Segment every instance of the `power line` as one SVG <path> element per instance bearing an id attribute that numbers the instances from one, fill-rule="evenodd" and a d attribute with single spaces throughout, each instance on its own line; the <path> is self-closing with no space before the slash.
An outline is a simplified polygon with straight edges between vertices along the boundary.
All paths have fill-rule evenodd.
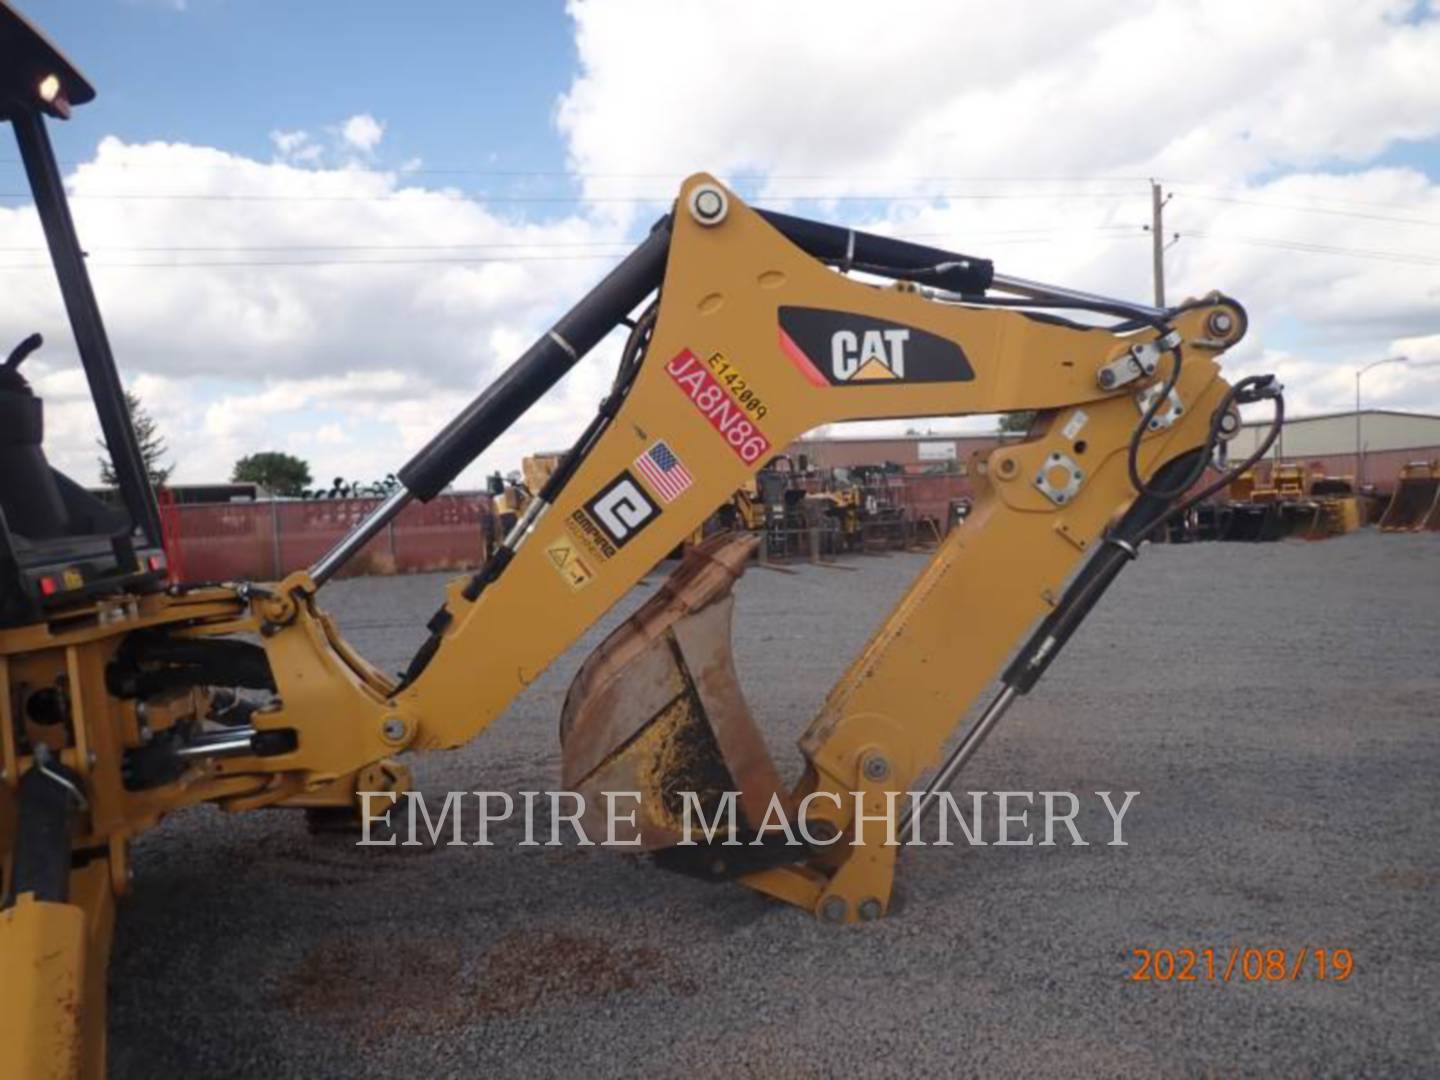
<path id="1" fill-rule="evenodd" d="M 1409 209 L 1408 205 L 1399 203 L 1332 197 L 1309 198 L 1309 204 L 1322 203 L 1346 206 L 1398 210 Z M 1236 197 L 1249 198 L 1253 196 L 1253 190 L 1230 188 L 1218 185 L 1196 184 L 1185 182 L 1179 182 L 1171 186 L 1176 190 L 1184 194 L 1195 195 L 1194 189 L 1206 190 Z M 1300 208 L 1303 204 L 1283 204 L 1288 208 Z M 1317 206 L 1311 207 L 1315 209 L 1321 209 Z"/>
<path id="2" fill-rule="evenodd" d="M 602 196 L 570 195 L 561 196 L 493 195 L 481 192 L 458 192 L 424 189 L 408 189 L 380 195 L 316 195 L 225 193 L 75 193 L 68 196 L 71 201 L 92 200 L 183 202 L 196 201 L 250 202 L 384 202 L 411 201 L 418 195 L 426 195 L 475 200 L 486 203 L 527 204 L 647 204 L 668 202 L 674 199 L 675 191 L 653 195 Z M 770 202 L 881 202 L 1040 199 L 1065 200 L 1090 198 L 1116 200 L 1135 198 L 1138 193 L 1118 192 L 1057 193 L 1051 192 L 968 193 L 964 192 L 854 194 L 850 193 L 816 194 L 771 193 L 762 200 L 752 200 L 752 206 Z M 0 199 L 31 199 L 31 194 L 23 192 L 0 192 Z"/>
<path id="3" fill-rule="evenodd" d="M 118 268 L 141 269 L 220 268 L 261 268 L 444 265 L 478 265 L 535 262 L 576 262 L 594 260 L 616 261 L 626 256 L 631 248 L 620 251 L 588 254 L 482 256 L 449 258 L 437 257 L 354 259 L 187 260 L 159 261 L 96 261 L 88 264 L 92 270 Z M 0 264 L 0 271 L 37 270 L 49 269 L 49 262 Z M 1053 240 L 1049 235 L 992 241 L 998 245 L 1047 243 Z M 1110 241 L 1133 238 L 1128 235 L 1107 237 Z"/>
<path id="4" fill-rule="evenodd" d="M 621 238 L 610 240 L 482 242 L 468 243 L 307 244 L 295 243 L 268 245 L 106 245 L 85 247 L 88 255 L 116 252 L 149 253 L 231 253 L 310 251 L 451 251 L 532 249 L 543 250 L 632 246 L 639 241 Z M 1134 230 L 1131 225 L 1100 225 L 1053 229 L 1038 226 L 1024 229 L 965 232 L 966 240 L 989 240 L 1022 237 L 1047 238 L 1059 234 Z M 896 240 L 927 240 L 954 236 L 954 232 L 895 233 Z M 18 253 L 44 253 L 49 249 L 39 245 L 26 246 L 0 246 L 0 251 Z"/>
<path id="5" fill-rule="evenodd" d="M 160 262 L 139 262 L 107 261 L 90 264 L 92 269 L 124 268 L 137 269 L 298 267 L 443 265 L 447 264 L 462 265 L 503 264 L 525 262 L 574 262 L 592 260 L 617 260 L 625 256 L 626 252 L 579 255 L 519 255 L 499 257 L 439 258 L 344 260 L 195 260 Z M 25 264 L 0 264 L 0 270 L 45 269 L 51 264 L 40 262 Z"/>
<path id="6" fill-rule="evenodd" d="M 853 181 L 876 180 L 891 183 L 1055 183 L 1079 184 L 1144 182 L 1145 178 L 1137 176 L 1080 176 L 1046 175 L 1005 176 L 952 174 L 923 176 L 841 173 L 755 173 L 751 174 L 722 174 L 729 182 L 808 181 Z M 690 173 L 686 171 L 636 173 L 572 171 L 568 170 L 507 170 L 467 167 L 422 167 L 411 169 L 399 166 L 388 168 L 376 167 L 368 171 L 382 174 L 415 175 L 463 175 L 511 179 L 526 178 L 562 179 L 576 181 L 617 179 L 679 181 Z M 216 171 L 216 165 L 153 165 L 136 163 L 83 161 L 76 159 L 59 159 L 61 165 L 84 167 L 88 170 L 116 169 L 121 171 L 204 172 Z M 308 169 L 282 160 L 267 162 L 242 158 L 243 164 L 268 168 L 278 166 L 309 174 L 344 173 L 340 168 Z M 0 159 L 0 165 L 22 165 L 20 159 Z"/>
<path id="7" fill-rule="evenodd" d="M 1206 195 L 1181 190 L 1186 197 L 1205 201 L 1237 204 L 1274 209 L 1340 216 L 1404 224 L 1411 224 L 1434 227 L 1440 227 L 1440 220 L 1377 214 L 1368 212 L 1280 202 L 1258 200 L 1232 196 Z"/>
<path id="8" fill-rule="evenodd" d="M 226 268 L 442 265 L 476 265 L 523 262 L 570 262 L 592 260 L 614 260 L 622 257 L 631 249 L 628 240 L 548 244 L 515 244 L 519 248 L 547 249 L 586 246 L 615 246 L 622 251 L 555 254 L 510 253 L 489 256 L 346 259 L 184 260 L 162 261 L 94 261 L 89 264 L 96 269 L 116 268 L 153 269 L 188 268 Z M 1252 237 L 1195 230 L 1178 230 L 1175 235 L 1304 253 L 1372 259 L 1409 265 L 1440 266 L 1440 257 L 1408 252 L 1342 247 L 1276 237 Z M 111 250 L 162 253 L 325 251 L 349 251 L 486 250 L 485 245 L 320 245 L 277 245 L 269 247 L 117 248 Z M 1109 242 L 1145 236 L 1141 228 L 1125 225 L 1111 225 L 1071 230 L 1018 230 L 1004 234 L 969 234 L 961 243 L 982 239 L 998 245 L 1052 242 L 1056 234 L 1066 232 L 1111 234 L 1098 237 Z M 46 261 L 20 264 L 0 264 L 0 270 L 48 269 Z M 897 234 L 898 239 L 948 238 L 952 233 Z M 3 248 L 13 252 L 42 252 L 44 248 Z"/>
<path id="9" fill-rule="evenodd" d="M 994 184 L 1025 183 L 1076 185 L 1144 183 L 1147 177 L 1106 175 L 1038 175 L 1008 176 L 952 174 L 910 176 L 818 172 L 729 174 L 726 179 L 733 184 L 796 181 L 881 181 L 891 184 L 968 183 Z M 557 180 L 576 182 L 599 180 L 658 180 L 676 183 L 686 174 L 679 170 L 672 172 L 594 172 L 535 169 L 501 169 L 453 166 L 407 168 L 400 166 L 367 170 L 378 175 L 421 176 L 468 176 L 511 180 L 526 179 Z M 1172 190 L 1200 199 L 1320 213 L 1345 214 L 1349 212 L 1325 206 L 1253 198 L 1252 191 L 1185 181 L 1171 183 Z M 192 173 L 218 171 L 214 165 L 154 165 L 141 163 L 82 161 L 78 159 L 61 159 L 60 164 L 85 168 L 89 171 Z M 832 196 L 773 196 L 779 198 L 831 200 L 840 199 L 977 198 L 981 195 L 913 192 L 902 195 L 840 193 Z M 339 168 L 311 169 L 281 160 L 267 162 L 243 158 L 243 164 L 268 168 L 279 166 L 307 175 L 322 176 L 346 172 Z M 1405 209 L 1404 204 L 1332 197 L 1313 201 L 1385 209 Z M 1351 216 L 1438 226 L 1440 221 L 1355 213 Z M 188 198 L 232 196 L 144 195 L 74 196 L 117 198 Z M 663 195 L 621 198 L 625 201 L 656 201 L 673 197 L 673 189 Z M 3 158 L 0 165 L 20 166 L 19 159 Z M 1012 197 L 1048 197 L 1055 192 L 1041 192 Z M 1111 197 L 1111 193 L 1081 193 L 1081 197 Z M 326 198 L 322 196 L 293 196 L 276 198 Z M 7 193 L 0 198 L 29 197 Z M 1226 194 L 1200 194 L 1205 190 Z"/>
<path id="10" fill-rule="evenodd" d="M 1209 239 L 1298 252 L 1366 258 L 1410 265 L 1440 266 L 1440 257 L 1414 253 L 1352 248 L 1276 238 L 1247 237 L 1226 233 L 1211 233 L 1202 231 L 1182 230 L 1177 234 L 1188 238 Z"/>
<path id="11" fill-rule="evenodd" d="M 674 199 L 674 190 L 653 194 L 605 195 L 521 195 L 413 188 L 373 195 L 217 193 L 84 192 L 70 194 L 71 201 L 216 202 L 251 203 L 364 203 L 409 202 L 426 196 L 477 201 L 482 204 L 549 205 L 565 206 L 587 204 L 622 205 L 664 204 Z M 863 202 L 980 202 L 1041 199 L 1059 202 L 1090 199 L 1121 201 L 1139 197 L 1139 192 L 1101 191 L 1051 191 L 1001 192 L 940 191 L 936 192 L 812 193 L 773 192 L 750 202 L 758 206 L 778 202 L 858 203 Z M 1176 192 L 1197 200 L 1439 228 L 1440 220 L 1226 195 L 1209 195 L 1182 188 Z M 32 196 L 26 192 L 0 192 L 0 199 L 28 201 Z"/>
<path id="12" fill-rule="evenodd" d="M 242 245 L 120 245 L 86 246 L 86 255 L 116 252 L 153 253 L 236 253 L 304 251 L 447 251 L 533 249 L 555 249 L 633 246 L 635 242 L 623 239 L 603 241 L 486 243 L 462 244 L 370 244 L 348 245 L 322 244 Z M 42 253 L 49 250 L 43 246 L 0 246 L 0 251 L 21 253 Z"/>
<path id="13" fill-rule="evenodd" d="M 345 259 L 245 259 L 144 261 L 86 260 L 91 269 L 124 268 L 190 268 L 330 266 L 478 265 L 501 263 L 553 261 L 617 260 L 628 254 L 634 245 L 629 241 L 594 241 L 584 246 L 609 246 L 620 250 L 584 254 L 574 253 L 551 255 L 518 253 L 488 256 Z M 91 249 L 86 255 L 111 250 L 161 254 L 314 251 L 448 251 L 485 250 L 486 244 L 469 245 L 282 245 L 247 247 L 150 247 Z M 1111 233 L 1100 238 L 1111 241 L 1140 236 L 1131 225 L 1110 225 L 1066 230 L 1030 229 L 971 235 L 966 240 L 979 239 L 998 245 L 1051 242 L 1058 233 Z M 0 270 L 47 269 L 49 262 L 0 263 Z M 895 236 L 903 240 L 944 239 L 953 233 L 912 233 Z M 43 253 L 44 247 L 7 247 L 0 250 L 15 253 Z M 564 243 L 548 244 L 514 245 L 523 248 L 564 248 L 572 246 Z"/>

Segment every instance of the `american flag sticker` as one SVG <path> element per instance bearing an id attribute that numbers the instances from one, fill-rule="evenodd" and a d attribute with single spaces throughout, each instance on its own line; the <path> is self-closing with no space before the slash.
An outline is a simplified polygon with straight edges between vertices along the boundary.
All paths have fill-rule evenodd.
<path id="1" fill-rule="evenodd" d="M 666 503 L 671 502 L 691 486 L 693 478 L 675 453 L 663 440 L 655 443 L 633 463 L 635 468 L 660 498 Z"/>

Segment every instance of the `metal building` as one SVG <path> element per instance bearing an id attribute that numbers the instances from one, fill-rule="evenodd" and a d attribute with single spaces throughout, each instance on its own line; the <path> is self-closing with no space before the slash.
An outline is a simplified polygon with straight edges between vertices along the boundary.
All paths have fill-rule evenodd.
<path id="1" fill-rule="evenodd" d="M 885 437 L 807 436 L 791 444 L 785 452 L 796 460 L 803 454 L 811 467 L 823 469 L 869 465 L 899 465 L 906 473 L 925 473 L 940 472 L 965 474 L 971 456 L 977 452 L 987 453 L 998 445 L 1002 439 L 1016 439 L 1020 435 L 990 433 L 963 435 L 906 435 Z"/>
<path id="2" fill-rule="evenodd" d="M 1327 475 L 1353 477 L 1384 492 L 1390 491 L 1401 466 L 1412 461 L 1440 460 L 1440 416 L 1395 410 L 1371 409 L 1288 418 L 1282 433 L 1266 461 L 1301 464 L 1324 471 Z M 823 468 L 894 464 L 909 473 L 953 472 L 965 475 L 972 454 L 993 450 L 1003 438 L 1020 438 L 1011 434 L 988 433 L 963 435 L 911 434 L 887 437 L 807 436 L 791 444 L 786 451 L 793 459 L 803 454 L 811 467 Z M 1229 450 L 1232 460 L 1241 460 L 1251 452 L 1268 429 L 1267 420 L 1245 424 Z"/>
<path id="3" fill-rule="evenodd" d="M 1368 484 L 1389 491 L 1401 466 L 1412 461 L 1440 459 L 1440 416 L 1393 410 L 1369 409 L 1287 418 L 1281 435 L 1268 456 L 1272 461 L 1302 464 L 1322 469 L 1331 476 L 1353 476 L 1359 484 Z M 1232 460 L 1249 455 L 1268 429 L 1268 421 L 1246 423 L 1230 448 Z"/>

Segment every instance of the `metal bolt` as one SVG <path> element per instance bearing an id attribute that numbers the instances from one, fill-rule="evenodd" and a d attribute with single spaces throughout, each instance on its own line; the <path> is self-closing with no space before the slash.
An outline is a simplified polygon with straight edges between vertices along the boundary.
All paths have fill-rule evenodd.
<path id="1" fill-rule="evenodd" d="M 859 917 L 862 921 L 874 921 L 880 918 L 883 912 L 883 906 L 877 898 L 868 898 L 861 901 L 857 909 Z"/>
<path id="2" fill-rule="evenodd" d="M 390 716 L 382 722 L 381 729 L 383 737 L 389 742 L 399 742 L 404 738 L 406 729 L 404 721 L 398 717 Z"/>
<path id="3" fill-rule="evenodd" d="M 826 897 L 821 906 L 820 913 L 822 920 L 831 923 L 843 923 L 848 913 L 848 904 L 844 898 L 836 895 Z"/>
<path id="4" fill-rule="evenodd" d="M 1210 314 L 1207 321 L 1207 328 L 1213 334 L 1220 336 L 1228 334 L 1234 326 L 1234 320 L 1228 311 L 1218 310 Z"/>
<path id="5" fill-rule="evenodd" d="M 717 224 L 723 220 L 727 212 L 727 201 L 723 193 L 716 187 L 706 185 L 693 190 L 689 200 L 691 214 L 700 224 L 708 226 Z"/>
<path id="6" fill-rule="evenodd" d="M 1110 370 L 1102 370 L 1099 375 L 1099 385 L 1104 389 L 1109 389 L 1114 385 L 1116 377 L 1114 372 Z"/>
<path id="7" fill-rule="evenodd" d="M 999 470 L 1003 476 L 1011 476 L 1015 471 L 1017 466 L 1013 458 L 1004 458 L 999 464 Z"/>
<path id="8" fill-rule="evenodd" d="M 890 774 L 890 767 L 888 761 L 882 754 L 873 754 L 866 757 L 861 765 L 865 778 L 872 781 L 882 781 Z"/>

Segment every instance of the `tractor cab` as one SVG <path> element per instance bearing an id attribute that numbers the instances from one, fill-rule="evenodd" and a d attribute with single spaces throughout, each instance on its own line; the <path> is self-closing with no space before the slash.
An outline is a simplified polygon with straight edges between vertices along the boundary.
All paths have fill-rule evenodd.
<path id="1" fill-rule="evenodd" d="M 157 589 L 167 574 L 159 515 L 72 219 L 46 125 L 48 120 L 66 120 L 74 107 L 94 98 L 94 88 L 48 39 L 5 1 L 0 0 L 0 125 L 11 125 L 65 306 L 75 345 L 85 372 L 118 483 L 119 505 L 107 504 L 49 465 L 43 449 L 43 403 L 25 376 L 22 365 L 44 343 L 40 334 L 32 332 L 19 341 L 0 345 L 0 496 L 0 627 L 35 623 L 106 593 Z M 16 326 L 24 313 L 6 311 L 8 325 Z"/>

